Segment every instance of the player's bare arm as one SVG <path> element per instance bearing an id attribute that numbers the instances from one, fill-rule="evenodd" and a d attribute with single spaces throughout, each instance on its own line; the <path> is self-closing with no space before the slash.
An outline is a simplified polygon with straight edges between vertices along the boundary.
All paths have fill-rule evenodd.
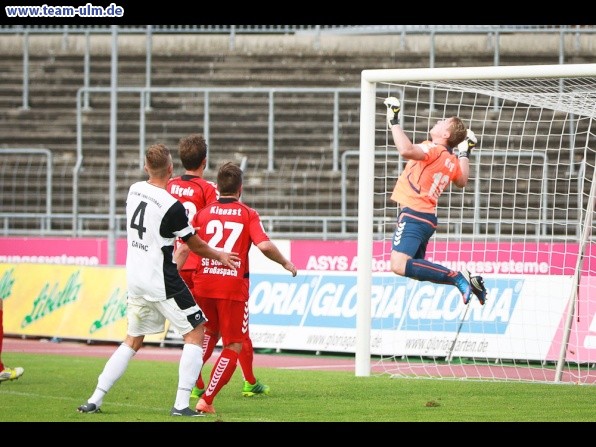
<path id="1" fill-rule="evenodd" d="M 188 256 L 190 252 L 190 250 L 186 244 L 177 244 L 177 246 L 174 252 L 174 261 L 177 265 L 177 270 L 181 270 L 185 263 Z"/>
<path id="2" fill-rule="evenodd" d="M 266 257 L 281 265 L 285 269 L 291 273 L 294 278 L 297 274 L 297 270 L 293 263 L 284 257 L 277 247 L 273 242 L 269 241 L 264 241 L 256 245 Z"/>
<path id="3" fill-rule="evenodd" d="M 190 250 L 202 257 L 216 260 L 220 262 L 224 265 L 231 268 L 237 268 L 240 258 L 236 252 L 232 252 L 228 253 L 216 250 L 211 247 L 198 236 L 195 234 L 186 240 L 186 244 Z"/>
<path id="4" fill-rule="evenodd" d="M 453 179 L 453 184 L 458 187 L 460 188 L 464 188 L 467 184 L 469 176 L 469 162 L 468 158 L 464 159 L 463 158 L 459 160 L 460 164 L 461 172 L 462 172 L 461 176 L 457 177 Z"/>
<path id="5" fill-rule="evenodd" d="M 412 143 L 402 129 L 398 123 L 397 125 L 393 125 L 391 129 L 395 145 L 400 155 L 405 158 L 409 160 L 425 160 L 426 155 L 420 146 Z"/>

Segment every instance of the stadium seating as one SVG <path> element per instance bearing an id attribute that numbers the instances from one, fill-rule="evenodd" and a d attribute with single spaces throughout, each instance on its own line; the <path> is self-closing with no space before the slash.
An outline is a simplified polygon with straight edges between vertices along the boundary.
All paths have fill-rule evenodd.
<path id="1" fill-rule="evenodd" d="M 259 210 L 263 216 L 340 216 L 341 173 L 332 169 L 332 97 L 328 94 L 285 94 L 276 99 L 275 118 L 275 170 L 267 170 L 268 142 L 268 99 L 265 94 L 214 94 L 210 107 L 209 166 L 215 167 L 225 160 L 246 162 L 246 180 L 243 199 Z M 151 87 L 359 87 L 361 70 L 373 68 L 412 68 L 429 66 L 426 37 L 411 38 L 405 46 L 388 48 L 385 36 L 367 37 L 368 47 L 342 35 L 318 49 L 284 36 L 275 47 L 270 36 L 252 36 L 239 40 L 235 50 L 223 49 L 221 44 L 211 45 L 217 37 L 205 36 L 205 43 L 197 47 L 189 44 L 185 35 L 155 36 L 151 65 Z M 49 148 L 53 155 L 53 213 L 72 213 L 73 168 L 76 162 L 77 135 L 76 108 L 77 92 L 84 84 L 84 60 L 79 36 L 68 36 L 71 45 L 53 46 L 33 42 L 29 63 L 29 105 L 23 109 L 22 52 L 0 48 L 0 129 L 3 147 Z M 110 95 L 103 93 L 90 94 L 89 108 L 83 115 L 83 144 L 84 158 L 78 187 L 79 213 L 108 213 L 110 118 Z M 164 142 L 174 149 L 180 137 L 193 132 L 203 132 L 203 95 L 154 93 L 151 97 L 151 107 L 146 116 L 146 143 Z M 127 188 L 131 182 L 146 177 L 139 166 L 139 94 L 120 92 L 117 111 L 117 209 L 123 210 Z M 486 37 L 459 37 L 469 41 L 457 49 L 451 42 L 445 49 L 437 48 L 435 66 L 494 65 L 494 53 L 486 44 Z M 145 40 L 124 37 L 118 60 L 118 87 L 144 87 L 146 82 Z M 359 94 L 343 97 L 340 107 L 340 154 L 359 147 Z M 532 45 L 510 48 L 502 43 L 500 61 L 501 65 L 558 63 L 558 53 L 539 51 Z M 91 45 L 90 66 L 90 87 L 109 87 L 111 80 L 111 56 L 104 36 L 97 52 Z M 348 215 L 357 216 L 357 169 L 349 169 L 347 179 Z M 31 196 L 2 209 L 15 212 L 42 212 L 44 204 Z M 571 55 L 570 63 L 590 62 L 589 52 Z M 294 225 L 269 229 L 278 233 L 299 231 Z M 107 222 L 89 222 L 89 229 L 105 229 Z M 40 175 L 20 180 L 43 184 L 45 179 Z M 210 168 L 205 177 L 213 179 L 216 171 Z M 177 172 L 183 171 L 175 155 Z M 193 36 L 193 43 L 200 42 L 200 37 Z"/>

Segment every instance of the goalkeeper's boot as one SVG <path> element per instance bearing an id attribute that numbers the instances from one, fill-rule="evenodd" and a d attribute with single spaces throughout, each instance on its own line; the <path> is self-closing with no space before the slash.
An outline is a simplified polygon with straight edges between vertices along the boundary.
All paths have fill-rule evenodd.
<path id="1" fill-rule="evenodd" d="M 473 293 L 478 299 L 481 305 L 485 305 L 487 295 L 487 291 L 484 284 L 483 278 L 480 276 L 472 276 L 470 279 L 471 288 Z"/>
<path id="2" fill-rule="evenodd" d="M 193 398 L 199 398 L 202 396 L 205 391 L 204 389 L 201 389 L 196 386 L 194 386 L 191 393 L 190 397 Z"/>
<path id="3" fill-rule="evenodd" d="M 244 397 L 251 397 L 257 394 L 263 394 L 268 395 L 270 391 L 270 386 L 263 384 L 257 379 L 254 385 L 245 380 L 242 393 Z"/>
<path id="4" fill-rule="evenodd" d="M 469 302 L 472 295 L 472 288 L 470 282 L 470 276 L 468 271 L 462 271 L 456 276 L 455 283 L 456 286 L 459 290 L 461 292 L 464 304 L 467 305 Z"/>
<path id="5" fill-rule="evenodd" d="M 196 406 L 196 411 L 197 411 L 203 414 L 215 414 L 216 412 L 214 406 L 211 404 L 207 404 L 205 400 L 201 398 L 198 402 Z"/>
<path id="6" fill-rule="evenodd" d="M 0 383 L 6 381 L 10 381 L 15 380 L 22 376 L 24 372 L 24 368 L 20 367 L 10 368 L 11 367 L 6 367 L 1 371 L 0 372 Z"/>

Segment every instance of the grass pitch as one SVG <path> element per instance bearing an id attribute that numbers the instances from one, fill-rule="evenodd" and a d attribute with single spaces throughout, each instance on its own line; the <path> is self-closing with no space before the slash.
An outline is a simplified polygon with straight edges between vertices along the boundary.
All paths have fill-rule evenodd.
<path id="1" fill-rule="evenodd" d="M 232 379 L 214 400 L 217 415 L 195 418 L 169 417 L 177 386 L 178 366 L 176 362 L 132 360 L 126 373 L 107 395 L 99 414 L 79 414 L 75 409 L 91 395 L 106 359 L 100 358 L 5 352 L 2 357 L 6 364 L 25 367 L 25 373 L 19 380 L 0 384 L 0 422 L 165 422 L 185 423 L 238 422 L 596 422 L 596 386 L 586 385 L 520 383 L 391 378 L 386 375 L 373 375 L 369 377 L 357 377 L 351 372 L 255 368 L 257 377 L 272 388 L 269 396 L 242 397 L 242 372 L 238 367 Z M 208 362 L 203 373 L 208 374 L 212 366 Z M 191 400 L 192 408 L 197 400 Z"/>

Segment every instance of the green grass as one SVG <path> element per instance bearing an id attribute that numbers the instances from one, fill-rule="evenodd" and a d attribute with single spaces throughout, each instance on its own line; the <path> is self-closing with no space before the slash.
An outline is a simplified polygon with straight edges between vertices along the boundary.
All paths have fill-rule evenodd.
<path id="1" fill-rule="evenodd" d="M 78 357 L 4 352 L 3 359 L 6 364 L 23 366 L 26 372 L 20 379 L 0 384 L 0 422 L 215 422 L 485 422 L 565 422 L 596 422 L 596 385 L 543 384 L 392 378 L 386 376 L 356 377 L 353 372 L 324 371 L 256 368 L 256 376 L 271 387 L 271 395 L 246 398 L 241 395 L 242 381 L 240 369 L 213 402 L 219 414 L 202 418 L 173 418 L 169 416 L 177 385 L 178 363 L 172 362 L 133 360 L 125 374 L 105 398 L 100 414 L 79 414 L 75 409 L 90 396 L 106 360 L 102 358 Z M 207 374 L 211 367 L 209 363 L 204 369 Z"/>

